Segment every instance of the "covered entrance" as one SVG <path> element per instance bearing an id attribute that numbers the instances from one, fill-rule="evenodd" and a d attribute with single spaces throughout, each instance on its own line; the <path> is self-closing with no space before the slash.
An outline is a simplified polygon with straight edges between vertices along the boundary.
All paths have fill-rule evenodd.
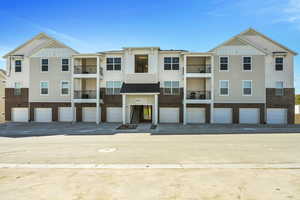
<path id="1" fill-rule="evenodd" d="M 131 124 L 144 123 L 152 123 L 152 106 L 150 105 L 132 105 L 131 108 L 131 117 L 130 122 Z"/>

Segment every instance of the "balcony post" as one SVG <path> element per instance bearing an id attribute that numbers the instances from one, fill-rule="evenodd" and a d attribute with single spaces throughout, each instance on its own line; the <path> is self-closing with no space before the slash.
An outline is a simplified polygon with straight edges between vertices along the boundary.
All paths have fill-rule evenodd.
<path id="1" fill-rule="evenodd" d="M 211 98 L 210 113 L 210 122 L 211 124 L 214 123 L 214 57 L 215 56 L 211 55 Z"/>
<path id="2" fill-rule="evenodd" d="M 72 56 L 70 65 L 71 71 L 71 88 L 70 86 L 71 93 L 71 101 L 72 117 L 72 123 L 75 123 L 76 121 L 76 113 L 75 109 L 74 96 L 74 75 L 73 77 L 74 73 L 74 56 L 73 58 Z"/>
<path id="3" fill-rule="evenodd" d="M 187 57 L 188 56 L 184 55 L 184 64 L 183 69 L 184 73 L 183 94 L 183 124 L 186 125 L 186 105 L 187 89 L 187 81 L 186 77 L 187 67 Z"/>
<path id="4" fill-rule="evenodd" d="M 124 94 L 122 94 L 122 120 L 124 126 L 126 123 L 126 95 Z"/>
<path id="5" fill-rule="evenodd" d="M 100 85 L 99 87 L 100 80 L 100 76 L 99 78 L 100 74 L 99 75 L 100 71 L 100 67 L 99 56 L 97 56 L 97 67 L 96 71 L 97 73 L 96 78 L 97 76 L 96 81 L 96 124 L 99 124 L 100 122 Z"/>
<path id="6" fill-rule="evenodd" d="M 158 94 L 155 94 L 154 99 L 155 97 L 154 111 L 154 115 L 155 113 L 154 118 L 154 125 L 157 125 L 158 123 Z"/>

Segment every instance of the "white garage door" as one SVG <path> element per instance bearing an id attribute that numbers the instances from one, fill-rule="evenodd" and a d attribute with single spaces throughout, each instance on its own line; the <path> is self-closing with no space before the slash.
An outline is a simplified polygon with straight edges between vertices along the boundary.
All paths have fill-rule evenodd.
<path id="1" fill-rule="evenodd" d="M 82 110 L 82 121 L 85 122 L 96 122 L 96 107 L 83 107 Z"/>
<path id="2" fill-rule="evenodd" d="M 179 108 L 160 108 L 159 113 L 159 117 L 160 123 L 179 123 Z"/>
<path id="3" fill-rule="evenodd" d="M 271 108 L 267 109 L 267 123 L 270 124 L 286 124 L 287 122 L 287 109 L 274 108 L 270 109 Z"/>
<path id="4" fill-rule="evenodd" d="M 232 108 L 215 108 L 213 112 L 215 113 L 213 113 L 214 119 L 214 123 L 219 123 L 228 124 L 232 123 Z"/>
<path id="5" fill-rule="evenodd" d="M 73 116 L 72 107 L 59 107 L 59 121 L 64 122 L 69 122 L 73 121 Z"/>
<path id="6" fill-rule="evenodd" d="M 205 123 L 205 108 L 187 108 L 187 114 L 186 112 L 187 119 L 187 123 Z"/>
<path id="7" fill-rule="evenodd" d="M 122 122 L 122 107 L 107 107 L 107 122 Z"/>
<path id="8" fill-rule="evenodd" d="M 36 108 L 35 111 L 35 121 L 38 122 L 51 122 L 52 120 L 52 109 L 50 108 Z"/>
<path id="9" fill-rule="evenodd" d="M 251 124 L 255 124 L 259 123 L 259 109 L 257 108 L 240 108 L 239 113 L 239 122 L 242 123 Z"/>
<path id="10" fill-rule="evenodd" d="M 12 117 L 11 115 L 11 120 L 14 122 L 28 122 L 28 108 L 12 108 L 11 113 Z"/>

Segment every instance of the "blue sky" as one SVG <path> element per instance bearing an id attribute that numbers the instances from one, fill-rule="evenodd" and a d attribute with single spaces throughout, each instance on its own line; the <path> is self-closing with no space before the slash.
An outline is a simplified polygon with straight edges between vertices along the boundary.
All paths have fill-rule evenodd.
<path id="1" fill-rule="evenodd" d="M 0 55 L 3 55 L 40 32 L 45 32 L 82 53 L 93 52 L 105 50 L 119 49 L 124 46 L 159 46 L 163 49 L 184 49 L 194 51 L 207 51 L 229 38 L 250 27 L 254 28 L 290 48 L 300 53 L 300 0 L 185 0 L 154 0 L 150 1 L 144 0 L 135 1 L 129 0 L 124 1 L 118 0 L 74 0 L 70 1 L 58 0 L 45 1 L 23 0 L 2 0 L 0 10 L 0 47 Z M 300 55 L 295 60 L 295 85 L 297 93 L 300 93 Z M 0 68 L 4 67 L 4 60 L 0 58 Z"/>

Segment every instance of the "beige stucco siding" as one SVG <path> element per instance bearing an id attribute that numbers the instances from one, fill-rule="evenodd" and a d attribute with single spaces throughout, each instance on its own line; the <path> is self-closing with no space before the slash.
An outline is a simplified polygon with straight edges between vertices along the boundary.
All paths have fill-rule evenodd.
<path id="1" fill-rule="evenodd" d="M 254 55 L 252 58 L 252 72 L 247 72 L 243 71 L 242 60 L 243 56 L 229 56 L 229 72 L 223 72 L 219 71 L 219 56 L 214 57 L 215 66 L 214 71 L 214 94 L 216 103 L 261 103 L 265 102 L 265 60 L 264 56 Z M 219 96 L 219 89 L 220 91 L 219 83 L 220 80 L 229 80 L 229 96 Z M 252 96 L 243 96 L 242 80 L 252 80 Z"/>
<path id="2" fill-rule="evenodd" d="M 66 96 L 62 96 L 61 93 L 61 82 L 62 80 L 66 81 L 70 81 L 70 86 L 71 84 L 71 72 L 62 72 L 61 69 L 61 58 L 55 57 L 48 57 L 49 61 L 48 72 L 41 72 L 41 58 L 30 58 L 30 78 L 29 101 L 32 102 L 67 102 L 71 100 L 70 95 Z M 45 96 L 40 95 L 40 82 L 43 81 L 48 81 L 49 83 L 49 95 Z"/>

